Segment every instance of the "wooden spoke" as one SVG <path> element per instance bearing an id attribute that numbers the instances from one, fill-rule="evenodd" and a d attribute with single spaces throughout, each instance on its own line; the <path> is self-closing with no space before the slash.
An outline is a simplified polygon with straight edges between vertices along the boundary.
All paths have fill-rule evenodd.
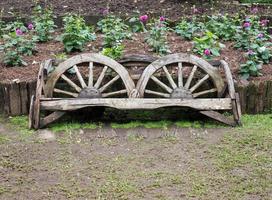
<path id="1" fill-rule="evenodd" d="M 79 71 L 78 67 L 75 65 L 73 67 L 79 80 L 82 87 L 83 88 L 87 87 L 87 86 L 80 72 Z"/>
<path id="2" fill-rule="evenodd" d="M 145 93 L 150 94 L 151 94 L 163 97 L 168 98 L 170 98 L 170 94 L 158 92 L 150 90 L 145 90 Z"/>
<path id="3" fill-rule="evenodd" d="M 183 80 L 182 67 L 182 63 L 178 63 L 178 87 L 181 88 L 183 87 Z"/>
<path id="4" fill-rule="evenodd" d="M 194 66 L 189 76 L 189 77 L 186 82 L 185 87 L 187 89 L 189 89 L 191 82 L 197 69 L 197 67 L 195 64 Z"/>
<path id="5" fill-rule="evenodd" d="M 218 90 L 216 88 L 212 88 L 214 89 L 206 90 L 201 92 L 195 93 L 193 95 L 194 98 L 199 96 L 207 94 L 216 92 Z"/>
<path id="6" fill-rule="evenodd" d="M 164 89 L 169 93 L 172 93 L 173 90 L 165 84 L 159 80 L 159 79 L 152 75 L 151 78 L 151 79 Z"/>
<path id="7" fill-rule="evenodd" d="M 88 83 L 88 87 L 93 87 L 93 62 L 90 62 L 89 65 L 89 76 Z"/>
<path id="8" fill-rule="evenodd" d="M 165 65 L 164 67 L 163 65 L 163 69 L 165 73 L 167 78 L 173 89 L 176 89 L 177 87 L 176 83 L 174 81 L 171 75 Z"/>
<path id="9" fill-rule="evenodd" d="M 55 88 L 54 89 L 55 94 L 56 93 L 65 94 L 73 97 L 77 97 L 79 95 L 76 93 L 74 93 L 62 90 Z"/>
<path id="10" fill-rule="evenodd" d="M 64 80 L 72 87 L 78 92 L 82 91 L 80 90 L 82 89 L 71 80 L 66 76 L 63 74 L 62 73 L 61 78 Z"/>
<path id="11" fill-rule="evenodd" d="M 104 66 L 104 67 L 95 85 L 94 86 L 97 90 L 100 86 L 102 82 L 106 72 L 108 68 L 108 66 Z"/>
<path id="12" fill-rule="evenodd" d="M 102 97 L 107 97 L 116 95 L 123 94 L 127 93 L 127 90 L 125 89 L 123 90 L 116 91 L 114 92 L 106 93 L 102 94 Z"/>
<path id="13" fill-rule="evenodd" d="M 193 92 L 203 83 L 208 79 L 209 79 L 210 76 L 208 74 L 205 76 L 194 85 L 190 90 L 192 92 Z"/>
<path id="14" fill-rule="evenodd" d="M 116 76 L 102 87 L 98 90 L 102 93 L 104 91 L 115 82 L 121 77 L 118 75 Z"/>

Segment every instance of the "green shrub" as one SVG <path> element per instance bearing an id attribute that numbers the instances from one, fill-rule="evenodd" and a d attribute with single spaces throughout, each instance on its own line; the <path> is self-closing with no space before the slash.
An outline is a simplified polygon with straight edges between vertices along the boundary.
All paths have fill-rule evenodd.
<path id="1" fill-rule="evenodd" d="M 70 14 L 66 16 L 65 16 L 63 20 L 64 22 L 64 32 L 61 36 L 60 39 L 63 43 L 65 48 L 65 51 L 69 52 L 78 50 L 81 51 L 83 50 L 85 44 L 90 41 L 95 40 L 96 38 L 93 28 L 86 25 L 85 20 L 80 15 Z"/>
<path id="2" fill-rule="evenodd" d="M 43 8 L 39 5 L 34 8 L 34 15 L 33 20 L 35 28 L 35 35 L 34 39 L 40 42 L 46 42 L 52 39 L 52 33 L 53 33 L 56 26 L 54 23 L 53 16 L 53 11 L 49 8 Z"/>

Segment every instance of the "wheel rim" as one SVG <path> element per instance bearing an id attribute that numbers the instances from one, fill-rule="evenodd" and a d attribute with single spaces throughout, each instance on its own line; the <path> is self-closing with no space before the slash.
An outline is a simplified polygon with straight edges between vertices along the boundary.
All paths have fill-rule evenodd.
<path id="1" fill-rule="evenodd" d="M 46 82 L 45 87 L 45 96 L 50 98 L 55 96 L 60 95 L 70 98 L 98 98 L 117 97 L 121 95 L 127 95 L 128 98 L 136 87 L 133 81 L 130 77 L 128 71 L 121 65 L 115 61 L 108 57 L 98 54 L 82 54 L 68 59 L 60 64 L 58 66 L 49 76 Z M 67 88 L 63 89 L 59 89 L 56 83 L 61 81 L 66 84 Z M 117 83 L 121 86 L 115 91 L 109 91 L 109 89 Z M 73 72 L 73 76 L 67 73 L 71 68 Z M 85 67 L 80 65 L 85 64 Z M 112 79 L 108 80 L 109 76 Z"/>
<path id="2" fill-rule="evenodd" d="M 156 98 L 160 97 L 165 98 L 200 98 L 205 97 L 210 94 L 216 93 L 218 96 L 223 91 L 224 87 L 224 82 L 219 73 L 217 69 L 204 60 L 195 56 L 187 54 L 174 54 L 163 57 L 155 61 L 148 66 L 144 71 L 141 77 L 138 82 L 136 87 L 141 97 L 146 97 L 151 96 Z M 149 87 L 153 82 L 156 86 L 160 86 L 155 89 L 149 89 Z M 166 80 L 161 80 L 163 76 Z M 206 88 L 203 86 L 206 85 Z"/>

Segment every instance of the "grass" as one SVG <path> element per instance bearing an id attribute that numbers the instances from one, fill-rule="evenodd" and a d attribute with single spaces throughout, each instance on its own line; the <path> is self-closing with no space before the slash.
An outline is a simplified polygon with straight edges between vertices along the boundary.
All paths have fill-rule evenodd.
<path id="1" fill-rule="evenodd" d="M 63 122 L 65 121 L 61 122 L 55 123 L 49 126 L 49 129 L 54 132 L 66 132 L 66 133 L 72 130 L 87 129 L 94 129 L 101 128 L 101 124 L 92 123 L 88 123 L 72 122 Z"/>
<path id="2" fill-rule="evenodd" d="M 15 117 L 10 117 L 8 120 L 8 126 L 19 132 L 20 134 L 21 139 L 26 139 L 30 137 L 34 134 L 34 130 L 30 130 L 28 127 L 28 117 L 26 116 L 17 116 Z"/>
<path id="3" fill-rule="evenodd" d="M 5 143 L 10 141 L 9 137 L 5 135 L 0 135 L 0 144 L 5 144 Z"/>
<path id="4" fill-rule="evenodd" d="M 148 128 L 148 129 L 157 128 L 167 129 L 171 124 L 172 126 L 172 122 L 163 120 L 159 121 L 133 121 L 126 123 L 111 123 L 111 127 L 115 129 L 125 129 L 141 127 Z"/>
<path id="5" fill-rule="evenodd" d="M 268 115 L 244 115 L 243 120 L 244 126 L 237 129 L 237 132 L 231 132 L 225 135 L 220 144 L 211 147 L 210 153 L 213 159 L 213 163 L 218 169 L 221 176 L 225 177 L 228 186 L 227 190 L 232 199 L 240 199 L 247 195 L 253 194 L 262 197 L 262 199 L 270 199 L 267 195 L 272 187 L 272 181 L 271 176 L 272 170 L 271 166 L 272 160 L 271 152 L 272 148 L 272 114 Z"/>

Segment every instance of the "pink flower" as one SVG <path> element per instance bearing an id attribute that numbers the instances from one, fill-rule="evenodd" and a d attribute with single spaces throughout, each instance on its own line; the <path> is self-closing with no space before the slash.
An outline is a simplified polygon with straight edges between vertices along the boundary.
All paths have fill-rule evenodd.
<path id="1" fill-rule="evenodd" d="M 27 30 L 32 30 L 34 27 L 32 23 L 29 23 L 27 27 L 29 29 Z"/>
<path id="2" fill-rule="evenodd" d="M 193 8 L 192 12 L 195 14 L 199 12 L 200 11 L 196 8 Z"/>
<path id="3" fill-rule="evenodd" d="M 19 36 L 23 35 L 23 31 L 19 28 L 17 28 L 16 31 L 16 35 Z"/>
<path id="4" fill-rule="evenodd" d="M 270 20 L 264 19 L 266 20 L 261 20 L 260 23 L 261 26 L 267 26 L 267 25 L 269 21 Z"/>
<path id="5" fill-rule="evenodd" d="M 147 15 L 143 15 L 139 17 L 139 19 L 142 23 L 146 23 L 148 20 L 148 16 Z"/>
<path id="6" fill-rule="evenodd" d="M 243 25 L 244 28 L 249 28 L 251 26 L 250 22 L 245 22 Z"/>
<path id="7" fill-rule="evenodd" d="M 210 56 L 211 55 L 211 51 L 209 49 L 205 49 L 204 52 L 204 53 L 206 56 Z"/>
<path id="8" fill-rule="evenodd" d="M 161 16 L 160 19 L 160 21 L 166 21 L 166 18 L 163 16 Z"/>
<path id="9" fill-rule="evenodd" d="M 251 13 L 256 14 L 258 12 L 258 8 L 256 7 L 255 7 L 251 9 Z"/>
<path id="10" fill-rule="evenodd" d="M 257 38 L 261 39 L 262 37 L 263 39 L 264 35 L 263 33 L 259 33 L 257 36 Z"/>

